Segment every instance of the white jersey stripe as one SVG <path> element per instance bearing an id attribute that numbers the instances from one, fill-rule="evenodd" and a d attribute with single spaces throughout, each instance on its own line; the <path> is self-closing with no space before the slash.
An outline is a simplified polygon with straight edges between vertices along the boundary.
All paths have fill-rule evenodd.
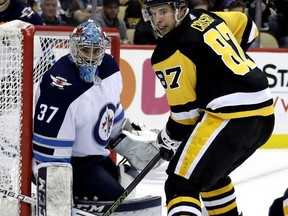
<path id="1" fill-rule="evenodd" d="M 179 113 L 171 112 L 173 119 L 178 120 L 192 119 L 198 117 L 200 114 L 200 110 L 198 109 L 194 109 L 192 110 L 191 110 L 187 112 L 181 112 Z"/>
<path id="2" fill-rule="evenodd" d="M 269 88 L 267 88 L 263 90 L 258 92 L 253 92 L 249 93 L 247 92 L 235 93 L 216 98 L 213 100 L 208 104 L 207 103 L 207 108 L 209 108 L 213 110 L 220 108 L 231 106 L 248 105 L 258 104 L 269 100 L 272 98 L 271 92 L 270 92 Z"/>

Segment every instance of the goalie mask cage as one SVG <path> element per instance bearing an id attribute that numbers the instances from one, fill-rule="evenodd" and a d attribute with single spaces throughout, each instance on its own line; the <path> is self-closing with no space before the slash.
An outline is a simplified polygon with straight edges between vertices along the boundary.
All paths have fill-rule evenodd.
<path id="1" fill-rule="evenodd" d="M 17 20 L 0 25 L 0 83 L 1 87 L 0 92 L 0 190 L 5 191 L 5 189 L 29 196 L 31 195 L 31 182 L 32 172 L 31 168 L 32 146 L 32 127 L 34 92 L 36 86 L 43 73 L 53 65 L 60 57 L 69 52 L 69 35 L 75 27 L 58 27 L 36 26 Z M 31 216 L 31 211 L 30 205 L 13 198 L 4 195 L 0 192 L 0 209 L 1 215 L 10 216 Z M 111 47 L 107 52 L 111 53 L 119 64 L 120 56 L 120 38 L 119 33 L 116 29 L 110 28 L 104 28 L 104 30 L 111 41 Z M 116 162 L 116 155 L 113 151 L 112 157 Z"/>

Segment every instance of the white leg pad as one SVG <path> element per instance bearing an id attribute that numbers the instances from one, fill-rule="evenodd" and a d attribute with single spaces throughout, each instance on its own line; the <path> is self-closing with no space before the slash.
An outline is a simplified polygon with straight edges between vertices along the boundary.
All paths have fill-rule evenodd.
<path id="1" fill-rule="evenodd" d="M 119 174 L 120 174 L 119 178 L 119 182 L 124 189 L 126 189 L 130 184 L 136 177 L 138 174 L 137 170 L 135 168 L 131 167 L 128 165 L 122 164 L 120 164 L 118 165 L 119 169 Z M 136 196 L 136 186 L 130 193 L 126 199 L 134 199 Z M 129 169 L 131 169 L 131 172 L 129 172 Z M 125 168 L 126 165 L 126 170 Z"/>
<path id="2" fill-rule="evenodd" d="M 73 181 L 72 172 L 72 168 L 71 164 L 65 163 L 42 163 L 37 166 L 38 170 L 37 183 L 37 216 L 67 216 L 71 216 L 72 212 L 73 202 L 72 185 Z"/>

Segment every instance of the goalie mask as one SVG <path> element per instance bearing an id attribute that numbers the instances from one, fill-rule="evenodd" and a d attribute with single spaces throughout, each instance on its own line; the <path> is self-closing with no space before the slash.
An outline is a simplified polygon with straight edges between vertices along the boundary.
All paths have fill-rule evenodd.
<path id="1" fill-rule="evenodd" d="M 155 32 L 160 38 L 164 36 L 158 31 L 155 23 L 154 22 L 153 16 L 154 16 L 150 9 L 153 7 L 164 5 L 166 4 L 171 5 L 174 11 L 176 24 L 175 27 L 177 27 L 188 13 L 189 13 L 189 10 L 187 0 L 144 0 L 144 4 L 145 6 L 142 10 L 142 15 L 145 22 L 150 21 L 151 25 Z M 185 10 L 185 15 L 180 19 L 178 19 L 179 10 Z M 159 13 L 158 16 L 165 16 L 165 15 L 162 11 L 160 15 Z"/>
<path id="2" fill-rule="evenodd" d="M 88 83 L 92 82 L 97 74 L 97 68 L 102 62 L 105 52 L 106 48 L 108 48 L 110 44 L 109 40 L 106 36 L 101 27 L 92 21 L 94 20 L 89 20 L 81 24 L 74 29 L 70 36 L 70 54 L 74 62 L 78 66 L 80 73 L 80 78 L 84 81 Z"/>

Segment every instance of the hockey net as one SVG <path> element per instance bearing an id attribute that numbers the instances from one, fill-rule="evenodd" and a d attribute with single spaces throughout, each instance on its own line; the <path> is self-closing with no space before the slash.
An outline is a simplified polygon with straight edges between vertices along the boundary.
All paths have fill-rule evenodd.
<path id="1" fill-rule="evenodd" d="M 26 216 L 31 215 L 31 209 L 29 205 L 9 196 L 5 196 L 4 192 L 8 190 L 29 196 L 31 195 L 31 181 L 32 173 L 31 168 L 32 146 L 32 127 L 34 92 L 38 82 L 43 74 L 62 56 L 69 52 L 69 35 L 74 27 L 60 27 L 34 26 L 18 20 L 16 20 L 0 25 L 0 94 L 0 191 L 0 209 L 1 215 L 10 216 Z M 111 41 L 111 48 L 106 52 L 110 52 L 119 64 L 120 56 L 120 43 L 119 34 L 117 30 L 110 28 L 104 28 L 104 30 Z"/>

